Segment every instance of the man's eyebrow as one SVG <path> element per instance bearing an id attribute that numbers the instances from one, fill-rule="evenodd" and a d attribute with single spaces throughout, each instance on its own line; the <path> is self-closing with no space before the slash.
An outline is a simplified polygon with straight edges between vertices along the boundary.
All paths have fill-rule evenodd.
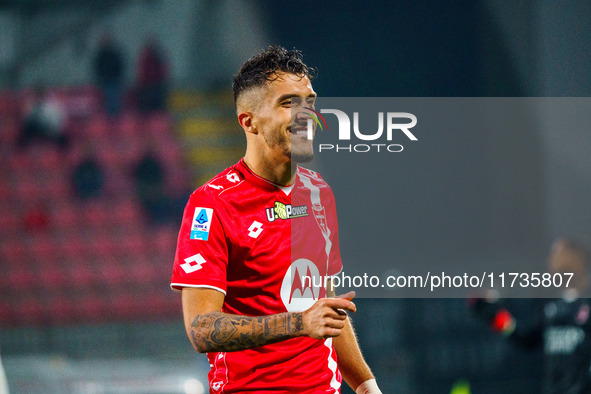
<path id="1" fill-rule="evenodd" d="M 280 96 L 277 101 L 280 102 L 281 102 L 287 99 L 295 97 L 302 97 L 302 96 L 295 94 L 291 93 L 289 93 Z M 305 98 L 316 98 L 317 96 L 317 94 L 315 93 L 311 93 Z"/>

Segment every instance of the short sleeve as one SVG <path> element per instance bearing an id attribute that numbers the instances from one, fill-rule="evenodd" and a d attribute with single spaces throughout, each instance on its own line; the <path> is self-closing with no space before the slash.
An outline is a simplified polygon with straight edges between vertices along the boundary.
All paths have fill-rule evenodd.
<path id="1" fill-rule="evenodd" d="M 184 287 L 192 287 L 211 288 L 226 294 L 227 283 L 226 274 L 228 259 L 228 245 L 223 223 L 227 221 L 224 207 L 216 198 L 198 189 L 190 198 L 185 208 L 178 237 L 171 282 L 171 288 L 176 291 L 180 291 Z"/>
<path id="2" fill-rule="evenodd" d="M 330 202 L 328 205 L 328 212 L 330 231 L 330 240 L 332 245 L 329 256 L 328 269 L 327 275 L 332 276 L 338 274 L 342 269 L 342 262 L 340 253 L 338 224 L 335 199 L 332 191 L 329 187 Z"/>

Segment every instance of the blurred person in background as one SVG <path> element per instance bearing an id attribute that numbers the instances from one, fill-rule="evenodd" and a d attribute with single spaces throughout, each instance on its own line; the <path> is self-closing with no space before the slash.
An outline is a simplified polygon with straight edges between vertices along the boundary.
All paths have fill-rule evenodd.
<path id="1" fill-rule="evenodd" d="M 136 193 L 144 211 L 151 224 L 163 224 L 173 219 L 171 216 L 172 202 L 166 192 L 165 175 L 164 169 L 156 154 L 152 150 L 148 150 L 135 166 L 133 172 L 136 188 Z M 175 221 L 178 218 L 174 217 Z"/>
<path id="2" fill-rule="evenodd" d="M 69 141 L 65 132 L 66 111 L 58 99 L 55 94 L 49 93 L 41 88 L 36 88 L 30 101 L 25 104 L 25 115 L 19 136 L 17 142 L 18 147 L 23 149 L 30 145 L 33 141 L 48 141 L 55 144 L 61 148 L 66 148 Z"/>
<path id="3" fill-rule="evenodd" d="M 583 246 L 569 239 L 559 238 L 552 244 L 547 263 L 550 274 L 573 274 L 569 287 L 561 290 L 560 298 L 543 300 L 543 308 L 539 311 L 535 308 L 528 309 L 536 316 L 514 316 L 507 305 L 494 296 L 486 298 L 477 298 L 470 300 L 471 308 L 476 315 L 487 322 L 492 330 L 518 345 L 529 349 L 542 348 L 544 356 L 545 376 L 543 384 L 544 392 L 555 394 L 576 394 L 591 393 L 591 321 L 590 317 L 591 301 L 586 297 L 589 285 L 589 253 Z"/>
<path id="4" fill-rule="evenodd" d="M 155 37 L 151 37 L 142 50 L 138 59 L 136 78 L 136 96 L 138 108 L 142 113 L 148 113 L 162 111 L 166 109 L 168 64 L 163 51 Z"/>
<path id="5" fill-rule="evenodd" d="M 117 117 L 121 111 L 124 86 L 125 68 L 125 62 L 123 54 L 111 35 L 107 33 L 103 35 L 100 41 L 97 52 L 94 58 L 93 67 L 93 72 L 95 80 L 102 93 L 104 102 L 104 107 L 110 117 Z"/>
<path id="6" fill-rule="evenodd" d="M 85 156 L 74 168 L 71 178 L 72 189 L 76 197 L 84 201 L 100 197 L 102 195 L 105 182 L 105 176 L 98 159 L 92 147 L 89 144 L 86 148 Z"/>
<path id="7" fill-rule="evenodd" d="M 238 121 L 246 134 L 247 144 L 244 158 L 215 177 L 192 194 L 186 207 L 179 234 L 171 284 L 173 289 L 181 292 L 186 331 L 195 350 L 207 354 L 211 367 L 209 375 L 210 392 L 338 393 L 343 378 L 356 393 L 373 394 L 381 392 L 360 351 L 347 311 L 355 313 L 354 291 L 336 298 L 329 280 L 326 286 L 303 282 L 301 276 L 316 272 L 320 278 L 336 274 L 342 269 L 334 195 L 319 174 L 296 165 L 313 159 L 312 141 L 307 137 L 307 120 L 311 118 L 300 108 L 313 107 L 316 96 L 311 84 L 312 70 L 304 65 L 300 51 L 271 46 L 243 64 L 233 84 Z"/>

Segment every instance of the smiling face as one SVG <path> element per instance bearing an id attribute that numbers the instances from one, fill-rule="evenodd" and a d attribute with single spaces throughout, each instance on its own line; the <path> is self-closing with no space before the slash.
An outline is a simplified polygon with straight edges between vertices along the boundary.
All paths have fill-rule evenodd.
<path id="1" fill-rule="evenodd" d="M 304 107 L 313 107 L 316 97 L 308 76 L 301 77 L 288 73 L 278 73 L 277 78 L 269 82 L 263 87 L 258 88 L 250 95 L 246 94 L 248 99 L 259 101 L 252 108 L 252 130 L 258 138 L 254 145 L 261 156 L 275 160 L 283 161 L 287 160 L 299 163 L 310 161 L 313 157 L 313 149 L 312 140 L 308 139 L 307 130 L 307 121 L 311 117 L 302 111 Z"/>

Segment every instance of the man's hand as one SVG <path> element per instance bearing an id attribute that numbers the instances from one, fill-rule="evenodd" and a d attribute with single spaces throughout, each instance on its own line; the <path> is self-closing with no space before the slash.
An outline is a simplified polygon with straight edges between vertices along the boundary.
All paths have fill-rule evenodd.
<path id="1" fill-rule="evenodd" d="M 332 298 L 326 298 L 318 300 L 315 304 L 303 313 L 304 335 L 317 339 L 325 339 L 331 337 L 336 337 L 340 335 L 344 327 L 347 316 L 346 311 L 355 312 L 356 308 L 355 304 L 351 301 L 355 296 L 355 292 L 351 291 L 343 295 Z"/>

